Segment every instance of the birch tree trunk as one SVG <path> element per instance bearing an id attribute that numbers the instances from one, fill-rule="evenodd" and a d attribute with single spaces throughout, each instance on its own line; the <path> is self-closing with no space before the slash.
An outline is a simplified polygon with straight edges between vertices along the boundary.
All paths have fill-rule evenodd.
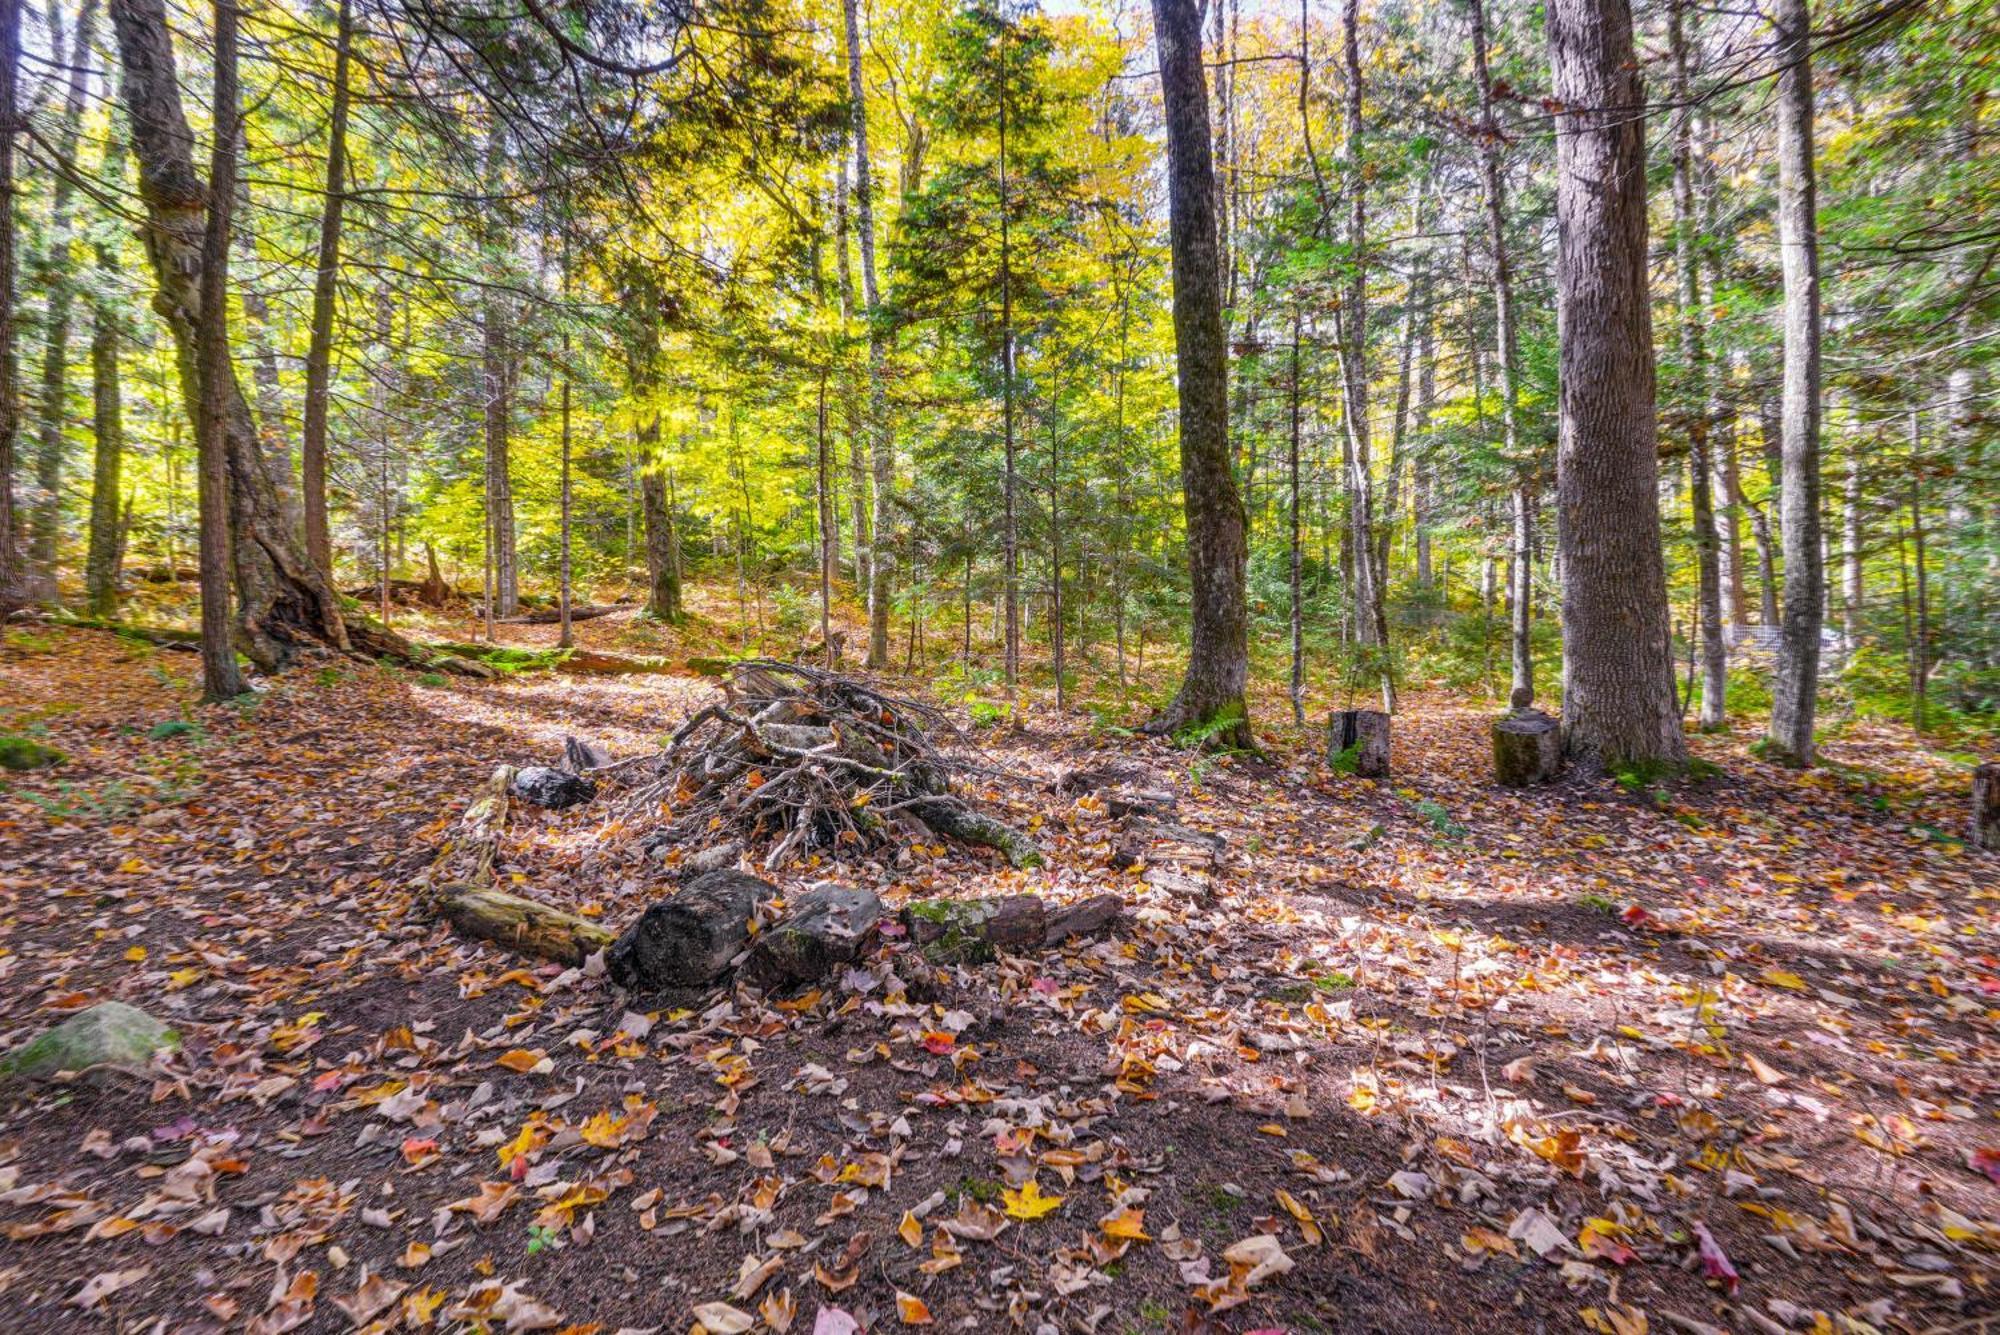
<path id="1" fill-rule="evenodd" d="M 1782 418 L 1782 540 L 1785 572 L 1780 641 L 1766 754 L 1780 763 L 1808 767 L 1815 759 L 1814 727 L 1825 588 L 1821 538 L 1819 461 L 1820 393 L 1820 290 L 1814 169 L 1814 109 L 1810 55 L 1811 27 L 1807 0 L 1778 0 L 1776 12 L 1779 70 L 1776 106 L 1779 155 L 1778 230 L 1784 283 L 1784 356 Z"/>
<path id="2" fill-rule="evenodd" d="M 1153 0 L 1167 133 L 1170 222 L 1182 482 L 1191 584 L 1191 642 L 1187 672 L 1175 699 L 1147 728 L 1158 734 L 1196 725 L 1215 727 L 1213 740 L 1245 747 L 1252 741 L 1243 695 L 1247 672 L 1246 541 L 1244 508 L 1230 467 L 1225 359 L 1214 185 L 1197 0 Z"/>
<path id="3" fill-rule="evenodd" d="M 1557 492 L 1565 659 L 1564 734 L 1570 754 L 1604 764 L 1685 761 L 1675 692 L 1658 509 L 1654 366 L 1650 320 L 1643 118 L 1634 109 L 1644 106 L 1628 0 L 1551 0 L 1546 17 L 1557 117 L 1558 308 L 1561 378 Z"/>

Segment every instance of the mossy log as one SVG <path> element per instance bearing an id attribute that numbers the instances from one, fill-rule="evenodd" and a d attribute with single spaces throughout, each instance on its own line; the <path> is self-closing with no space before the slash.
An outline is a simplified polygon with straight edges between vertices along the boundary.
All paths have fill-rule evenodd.
<path id="1" fill-rule="evenodd" d="M 739 971 L 745 982 L 764 990 L 815 981 L 860 958 L 873 944 L 886 911 L 878 897 L 866 889 L 822 883 L 790 899 L 780 920 L 757 935 Z"/>
<path id="2" fill-rule="evenodd" d="M 1496 780 L 1501 786 L 1524 787 L 1546 782 L 1556 776 L 1561 766 L 1560 730 L 1556 720 L 1542 711 L 1527 709 L 1518 711 L 1492 724 L 1491 737 Z"/>
<path id="3" fill-rule="evenodd" d="M 614 934 L 601 924 L 504 891 L 468 884 L 455 884 L 445 887 L 437 899 L 438 914 L 460 932 L 532 956 L 570 966 L 580 966 L 589 955 L 610 948 Z"/>
<path id="4" fill-rule="evenodd" d="M 612 977 L 619 985 L 636 992 L 673 987 L 705 987 L 722 980 L 750 944 L 752 922 L 760 905 L 778 895 L 776 887 L 741 872 L 723 869 L 694 878 L 669 899 L 652 905 L 613 942 L 605 960 Z"/>
<path id="5" fill-rule="evenodd" d="M 911 942 L 932 962 L 942 964 L 990 962 L 998 953 L 1021 954 L 1052 947 L 1072 937 L 1106 930 L 1123 912 L 1123 899 L 1107 892 L 1065 907 L 1053 907 L 1035 895 L 1020 895 L 959 900 L 943 899 L 918 900 L 906 904 L 900 916 Z"/>
<path id="6" fill-rule="evenodd" d="M 1038 867 L 1044 864 L 1044 856 L 1038 845 L 1029 837 L 991 816 L 976 810 L 955 797 L 941 796 L 911 803 L 909 809 L 913 815 L 938 832 L 965 842 L 993 847 L 1004 855 L 1011 866 L 1017 869 Z"/>

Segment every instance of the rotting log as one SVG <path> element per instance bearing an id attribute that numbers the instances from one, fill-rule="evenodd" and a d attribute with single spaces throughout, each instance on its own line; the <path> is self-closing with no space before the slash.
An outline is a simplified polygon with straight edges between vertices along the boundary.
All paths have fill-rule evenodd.
<path id="1" fill-rule="evenodd" d="M 1973 778 L 1970 829 L 1970 841 L 1975 848 L 2000 851 L 2000 762 L 1987 762 L 1976 767 Z"/>
<path id="2" fill-rule="evenodd" d="M 791 985 L 812 982 L 831 974 L 837 967 L 855 962 L 873 945 L 886 912 L 879 898 L 868 889 L 821 883 L 788 900 L 781 918 L 754 938 L 738 974 L 751 985 L 767 991 Z"/>
<path id="3" fill-rule="evenodd" d="M 495 889 L 459 883 L 444 887 L 436 902 L 438 914 L 460 932 L 532 956 L 572 967 L 582 965 L 588 956 L 609 949 L 614 936 L 604 925 L 523 897 Z"/>
<path id="4" fill-rule="evenodd" d="M 632 991 L 649 991 L 672 987 L 704 987 L 721 981 L 750 943 L 752 923 L 760 906 L 779 894 L 775 886 L 737 871 L 723 870 L 705 874 L 689 882 L 670 898 L 651 906 L 617 937 L 605 959 L 613 981 Z"/>
<path id="5" fill-rule="evenodd" d="M 1390 716 L 1382 711 L 1359 709 L 1336 711 L 1330 715 L 1328 733 L 1328 760 L 1335 770 L 1369 778 L 1387 778 L 1390 771 Z"/>
<path id="6" fill-rule="evenodd" d="M 936 831 L 964 842 L 989 846 L 1001 852 L 1015 869 L 1041 867 L 1045 858 L 1038 845 L 1025 834 L 951 796 L 940 796 L 909 803 L 910 813 Z"/>
<path id="7" fill-rule="evenodd" d="M 666 658 L 648 656 L 644 657 L 624 655 L 600 650 L 579 648 L 572 650 L 553 665 L 558 672 L 582 675 L 664 674 L 679 672 L 678 666 Z"/>
<path id="8" fill-rule="evenodd" d="M 621 611 L 636 610 L 641 606 L 635 603 L 618 603 L 601 605 L 588 604 L 573 606 L 570 611 L 571 622 L 601 618 Z M 557 608 L 540 610 L 496 619 L 496 624 L 542 625 L 560 623 L 562 615 L 561 610 Z"/>
<path id="9" fill-rule="evenodd" d="M 1494 722 L 1491 731 L 1492 749 L 1496 780 L 1501 786 L 1524 787 L 1546 782 L 1557 776 L 1561 766 L 1560 732 L 1558 722 L 1546 713 L 1524 708 Z"/>
<path id="10" fill-rule="evenodd" d="M 988 963 L 1000 953 L 1021 954 L 1053 947 L 1072 937 L 1108 930 L 1124 910 L 1121 896 L 1106 892 L 1065 907 L 1056 907 L 1031 894 L 958 900 L 938 899 L 910 901 L 899 914 L 911 942 L 934 964 Z"/>

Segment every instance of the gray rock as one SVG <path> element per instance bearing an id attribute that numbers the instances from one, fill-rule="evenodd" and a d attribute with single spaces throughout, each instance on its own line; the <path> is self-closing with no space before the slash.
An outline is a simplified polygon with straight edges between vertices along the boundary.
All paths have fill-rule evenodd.
<path id="1" fill-rule="evenodd" d="M 0 1075 L 40 1078 L 102 1066 L 144 1070 L 155 1054 L 179 1046 L 179 1034 L 144 1011 L 121 1002 L 111 1001 L 89 1007 L 0 1059 Z"/>
<path id="2" fill-rule="evenodd" d="M 560 810 L 592 800 L 596 794 L 596 786 L 591 780 L 562 770 L 540 766 L 530 766 L 518 770 L 513 780 L 512 791 L 523 800 L 546 808 Z"/>

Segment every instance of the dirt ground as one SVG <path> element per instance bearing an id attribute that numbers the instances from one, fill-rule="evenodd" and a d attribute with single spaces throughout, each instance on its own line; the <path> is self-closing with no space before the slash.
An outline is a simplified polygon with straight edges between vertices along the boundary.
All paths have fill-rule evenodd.
<path id="1" fill-rule="evenodd" d="M 760 870 L 784 889 L 835 878 L 903 897 L 1033 892 L 1061 902 L 1115 889 L 1128 903 L 1116 931 L 1048 954 L 939 971 L 892 938 L 868 964 L 801 996 L 630 997 L 597 973 L 529 962 L 423 920 L 411 885 L 492 765 L 552 761 L 572 733 L 627 757 L 650 749 L 715 688 L 695 675 L 448 681 L 324 658 L 291 672 L 248 705 L 194 708 L 193 657 L 91 631 L 35 628 L 0 653 L 0 730 L 33 732 L 69 756 L 61 768 L 7 776 L 0 802 L 0 1048 L 109 997 L 149 1009 L 184 1038 L 156 1072 L 0 1088 L 0 1330 L 776 1330 L 1275 1331 L 1962 1331 L 1999 1323 L 2000 1126 L 1995 1126 L 1998 860 L 1957 843 L 1965 775 L 1890 729 L 1849 729 L 1804 776 L 1750 758 L 1751 727 L 1694 743 L 1720 773 L 1632 790 L 1578 779 L 1519 793 L 1491 785 L 1483 708 L 1440 697 L 1405 701 L 1388 782 L 1334 775 L 1316 745 L 1278 731 L 1261 758 L 1205 758 L 1040 708 L 972 740 L 1014 775 L 974 791 L 1043 842 L 1046 868 L 1011 872 L 988 852 L 922 844 L 884 859 Z M 499 864 L 512 889 L 621 925 L 674 885 L 594 806 L 517 813 Z M 1085 767 L 1176 796 L 1176 836 L 1055 785 Z M 583 630 L 629 647 L 621 617 Z"/>

